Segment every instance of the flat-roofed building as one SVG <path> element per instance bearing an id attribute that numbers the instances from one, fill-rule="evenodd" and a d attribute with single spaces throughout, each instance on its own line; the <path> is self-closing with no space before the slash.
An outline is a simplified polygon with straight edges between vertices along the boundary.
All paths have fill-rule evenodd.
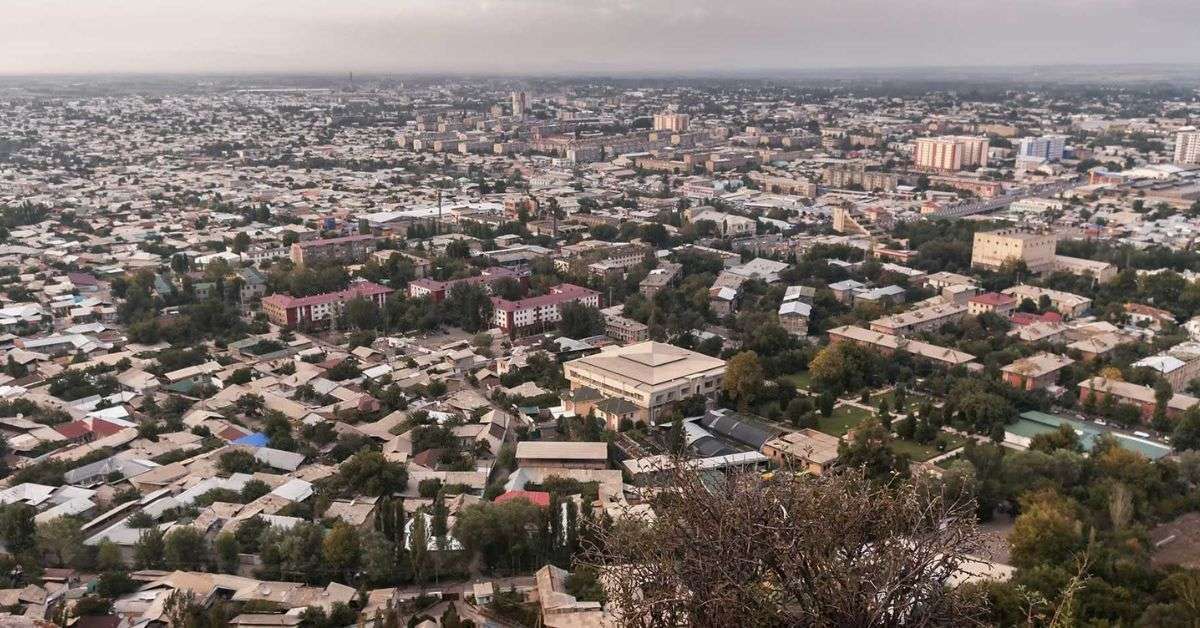
<path id="1" fill-rule="evenodd" d="M 345 290 L 303 297 L 295 297 L 284 294 L 274 294 L 262 299 L 261 303 L 263 311 L 271 322 L 282 327 L 291 327 L 313 325 L 323 325 L 336 320 L 348 302 L 360 298 L 373 302 L 376 306 L 382 308 L 386 303 L 388 295 L 395 291 L 390 288 L 366 281 L 353 284 Z"/>
<path id="2" fill-rule="evenodd" d="M 1084 277 L 1092 277 L 1101 282 L 1106 282 L 1116 277 L 1118 270 L 1117 266 L 1113 263 L 1056 255 L 1054 259 L 1054 271 L 1065 272 Z"/>
<path id="3" fill-rule="evenodd" d="M 996 231 L 974 233 L 972 253 L 972 267 L 999 271 L 1006 263 L 1023 262 L 1031 272 L 1038 273 L 1052 271 L 1055 267 L 1055 253 L 1057 238 L 1054 234 L 1037 233 L 1021 229 L 1008 229 Z"/>
<path id="4" fill-rule="evenodd" d="M 494 324 L 504 332 L 513 335 L 538 330 L 557 323 L 562 319 L 562 305 L 573 302 L 592 307 L 600 307 L 600 296 L 598 292 L 572 284 L 564 283 L 550 288 L 549 294 L 512 301 L 498 297 L 492 297 Z"/>
<path id="5" fill-rule="evenodd" d="M 604 469 L 608 467 L 608 446 L 606 442 L 527 441 L 517 442 L 516 460 L 518 467 L 593 469 Z"/>
<path id="6" fill-rule="evenodd" d="M 301 266 L 318 262 L 363 262 L 375 249 L 375 236 L 363 234 L 324 239 L 320 239 L 294 243 L 291 248 L 291 259 L 296 265 Z"/>
<path id="7" fill-rule="evenodd" d="M 605 397 L 625 399 L 639 408 L 635 416 L 638 421 L 654 423 L 669 407 L 683 399 L 696 395 L 714 398 L 724 376 L 726 363 L 720 359 L 660 342 L 649 341 L 620 347 L 606 347 L 599 353 L 564 363 L 564 374 L 573 390 L 584 387 L 595 389 Z"/>
<path id="8" fill-rule="evenodd" d="M 648 340 L 648 326 L 640 322 L 622 315 L 605 312 L 605 335 L 626 344 Z"/>

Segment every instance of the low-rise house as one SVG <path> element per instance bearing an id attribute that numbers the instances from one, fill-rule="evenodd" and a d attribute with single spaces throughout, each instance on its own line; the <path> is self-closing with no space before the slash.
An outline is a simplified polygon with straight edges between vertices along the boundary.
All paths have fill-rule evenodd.
<path id="1" fill-rule="evenodd" d="M 1049 353 L 1040 353 L 1035 355 L 1019 359 L 1001 369 L 1004 381 L 1015 388 L 1027 390 L 1035 390 L 1045 388 L 1056 383 L 1060 371 L 1075 362 L 1071 358 Z"/>
<path id="2" fill-rule="evenodd" d="M 606 469 L 608 465 L 608 445 L 604 442 L 521 441 L 517 443 L 516 454 L 516 461 L 519 467 L 536 467 L 547 468 L 554 467 L 588 469 Z"/>
<path id="3" fill-rule="evenodd" d="M 1079 383 L 1079 399 L 1081 403 L 1092 403 L 1099 407 L 1109 397 L 1116 403 L 1123 403 L 1132 405 L 1138 409 L 1143 419 L 1148 420 L 1153 416 L 1156 406 L 1155 388 L 1097 376 Z M 1200 399 L 1185 394 L 1175 393 L 1166 403 L 1165 412 L 1168 417 L 1174 418 L 1200 403 Z"/>
<path id="4" fill-rule="evenodd" d="M 765 442 L 762 447 L 762 453 L 780 466 L 803 469 L 815 475 L 820 475 L 830 468 L 837 460 L 840 439 L 816 430 L 806 428 L 795 432 L 786 433 Z"/>

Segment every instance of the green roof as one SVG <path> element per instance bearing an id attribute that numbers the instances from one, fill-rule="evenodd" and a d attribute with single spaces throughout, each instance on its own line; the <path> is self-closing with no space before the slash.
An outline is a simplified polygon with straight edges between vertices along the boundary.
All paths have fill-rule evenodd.
<path id="1" fill-rule="evenodd" d="M 1086 423 L 1060 416 L 1037 411 L 1028 411 L 1020 415 L 1020 420 L 1013 424 L 1006 426 L 1006 431 L 1015 435 L 1031 438 L 1039 434 L 1053 432 L 1062 424 L 1070 425 L 1080 436 L 1080 442 L 1086 451 L 1092 450 L 1098 437 L 1105 433 L 1112 434 L 1123 448 L 1138 452 L 1153 460 L 1161 458 L 1170 453 L 1169 447 L 1143 439 L 1106 429 L 1100 426 Z"/>

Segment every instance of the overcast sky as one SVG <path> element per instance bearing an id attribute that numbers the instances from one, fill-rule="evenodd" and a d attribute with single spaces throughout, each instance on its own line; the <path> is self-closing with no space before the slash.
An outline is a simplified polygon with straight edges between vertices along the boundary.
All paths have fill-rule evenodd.
<path id="1" fill-rule="evenodd" d="M 481 73 L 660 72 L 693 73 L 838 67 L 1006 65 L 1143 62 L 1200 62 L 1200 0 L 0 0 L 0 74 L 122 72 L 477 72 Z"/>

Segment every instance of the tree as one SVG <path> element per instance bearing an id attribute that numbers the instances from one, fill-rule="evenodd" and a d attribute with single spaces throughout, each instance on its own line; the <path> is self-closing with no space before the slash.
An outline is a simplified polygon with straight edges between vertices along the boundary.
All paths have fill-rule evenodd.
<path id="1" fill-rule="evenodd" d="M 164 537 L 162 555 L 168 569 L 193 570 L 202 570 L 207 561 L 208 553 L 207 545 L 203 534 L 196 528 L 189 526 L 175 527 Z"/>
<path id="2" fill-rule="evenodd" d="M 36 511 L 33 507 L 23 503 L 15 503 L 0 507 L 0 538 L 2 538 L 9 553 L 19 555 L 35 548 L 37 543 L 37 529 L 34 519 Z"/>
<path id="3" fill-rule="evenodd" d="M 1044 489 L 1024 496 L 1021 501 L 1021 513 L 1017 518 L 1010 536 L 1012 562 L 1015 566 L 1028 568 L 1043 564 L 1061 565 L 1068 563 L 1074 554 L 1084 544 L 1083 525 L 1077 514 L 1077 508 L 1073 503 L 1053 489 Z"/>
<path id="4" fill-rule="evenodd" d="M 234 238 L 232 250 L 235 253 L 243 253 L 248 250 L 250 243 L 250 238 L 248 234 L 244 232 L 239 232 Z"/>
<path id="5" fill-rule="evenodd" d="M 1178 420 L 1172 435 L 1172 444 L 1177 451 L 1195 450 L 1200 449 L 1200 405 L 1186 411 Z"/>
<path id="6" fill-rule="evenodd" d="M 672 455 L 683 455 L 685 446 L 685 438 L 682 417 L 677 416 L 671 424 L 668 431 L 667 440 L 668 449 Z"/>
<path id="7" fill-rule="evenodd" d="M 756 473 L 732 473 L 716 488 L 704 480 L 701 473 L 682 463 L 670 472 L 671 495 L 663 495 L 653 504 L 656 516 L 649 520 L 631 518 L 596 528 L 595 541 L 587 541 L 579 564 L 605 574 L 605 589 L 612 607 L 620 610 L 619 622 L 629 626 L 902 626 L 971 625 L 985 608 L 980 593 L 946 586 L 946 578 L 968 562 L 979 537 L 970 501 L 947 499 L 938 491 L 911 484 L 880 485 L 856 471 L 799 479 L 782 474 L 767 479 Z"/>
<path id="8" fill-rule="evenodd" d="M 83 543 L 84 536 L 80 529 L 80 523 L 76 518 L 60 516 L 37 525 L 37 545 L 42 554 L 48 554 L 54 557 L 54 565 L 61 567 L 74 565 L 86 549 Z"/>
<path id="9" fill-rule="evenodd" d="M 603 334 L 605 329 L 605 321 L 603 316 L 597 308 L 592 307 L 575 302 L 569 302 L 561 305 L 561 319 L 559 323 L 559 333 L 564 336 L 576 339 Z"/>
<path id="10" fill-rule="evenodd" d="M 733 356 L 727 364 L 722 387 L 726 395 L 738 402 L 740 408 L 744 411 L 753 400 L 761 388 L 764 376 L 763 368 L 756 353 L 752 351 L 743 351 Z"/>
<path id="11" fill-rule="evenodd" d="M 407 543 L 411 566 L 411 572 L 415 582 L 422 583 L 427 579 L 430 562 L 429 549 L 429 538 L 426 523 L 426 515 L 423 510 L 417 512 L 413 517 Z"/>
<path id="12" fill-rule="evenodd" d="M 239 547 L 237 539 L 233 533 L 227 532 L 223 532 L 217 536 L 214 542 L 214 552 L 217 558 L 221 570 L 226 573 L 232 573 L 236 572 L 239 562 Z"/>
<path id="13" fill-rule="evenodd" d="M 374 301 L 361 297 L 357 297 L 347 302 L 345 313 L 346 321 L 354 328 L 362 330 L 374 329 L 380 326 L 381 320 L 381 313 L 379 307 Z"/>
<path id="14" fill-rule="evenodd" d="M 165 547 L 163 534 L 158 528 L 152 526 L 142 532 L 134 548 L 135 562 L 140 569 L 161 569 L 164 564 L 164 551 Z"/>
<path id="15" fill-rule="evenodd" d="M 848 467 L 863 469 L 868 477 L 878 479 L 889 479 L 894 473 L 907 474 L 907 459 L 898 456 L 891 448 L 892 437 L 889 431 L 876 419 L 868 418 L 855 427 L 839 445 L 839 460 Z"/>
<path id="16" fill-rule="evenodd" d="M 403 491 L 407 481 L 407 471 L 404 464 L 387 460 L 381 452 L 372 450 L 359 452 L 344 462 L 339 469 L 339 477 L 345 487 L 351 488 L 354 492 L 372 496 L 381 496 Z"/>
<path id="17" fill-rule="evenodd" d="M 342 574 L 342 581 L 350 582 L 350 574 L 359 566 L 360 558 L 360 543 L 357 530 L 349 525 L 339 522 L 325 537 L 322 543 L 322 555 L 326 564 L 331 569 Z"/>
<path id="18" fill-rule="evenodd" d="M 474 284 L 458 283 L 453 286 L 442 305 L 448 322 L 461 328 L 470 333 L 475 333 L 488 328 L 490 324 L 493 307 L 489 296 L 483 287 Z"/>
<path id="19" fill-rule="evenodd" d="M 1063 424 L 1055 431 L 1035 435 L 1030 441 L 1029 450 L 1042 451 L 1049 453 L 1059 449 L 1082 452 L 1082 445 L 1076 431 L 1068 424 Z"/>

